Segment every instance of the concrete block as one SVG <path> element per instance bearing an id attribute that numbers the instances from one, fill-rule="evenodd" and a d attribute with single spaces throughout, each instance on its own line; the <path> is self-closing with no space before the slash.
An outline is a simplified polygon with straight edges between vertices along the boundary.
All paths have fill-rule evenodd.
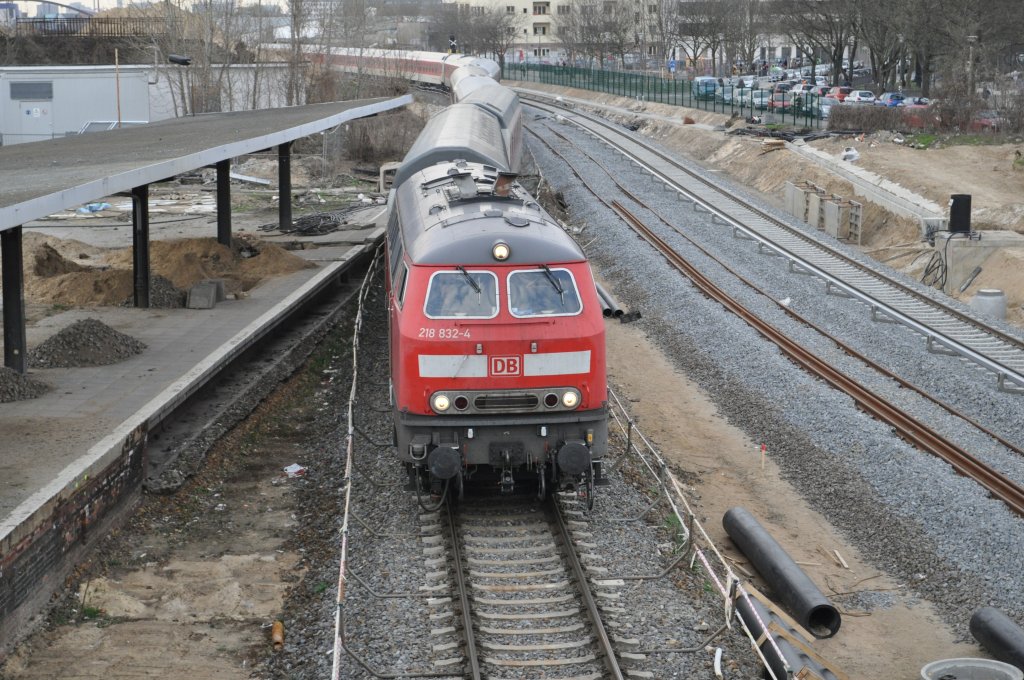
<path id="1" fill-rule="evenodd" d="M 786 183 L 785 205 L 788 212 L 803 221 L 809 221 L 809 200 L 812 196 L 824 194 L 824 190 L 808 181 L 800 181 L 795 183 L 789 182 Z"/>
<path id="2" fill-rule="evenodd" d="M 851 208 L 850 202 L 834 196 L 825 201 L 823 208 L 824 226 L 825 232 L 829 235 L 839 239 L 846 239 L 849 235 L 850 214 Z"/>
<path id="3" fill-rule="evenodd" d="M 947 269 L 944 292 L 949 293 L 956 292 L 972 273 L 975 267 L 983 266 L 988 257 L 1002 249 L 1017 249 L 1024 248 L 1024 236 L 1011 231 L 986 231 L 976 232 L 972 238 L 967 238 L 962 234 L 953 235 L 948 232 L 939 233 L 935 235 L 934 249 L 943 257 Z"/>
<path id="4" fill-rule="evenodd" d="M 217 290 L 216 285 L 209 282 L 201 282 L 196 284 L 189 289 L 187 300 L 187 308 L 192 309 L 212 309 L 215 305 L 217 301 Z"/>
<path id="5" fill-rule="evenodd" d="M 216 294 L 216 302 L 220 302 L 226 300 L 225 284 L 224 279 L 217 278 L 219 279 L 206 279 L 201 281 L 200 283 L 210 283 L 215 286 Z"/>
<path id="6" fill-rule="evenodd" d="M 811 226 L 819 230 L 823 230 L 822 205 L 826 195 L 815 193 L 807 196 L 807 217 L 806 222 Z"/>

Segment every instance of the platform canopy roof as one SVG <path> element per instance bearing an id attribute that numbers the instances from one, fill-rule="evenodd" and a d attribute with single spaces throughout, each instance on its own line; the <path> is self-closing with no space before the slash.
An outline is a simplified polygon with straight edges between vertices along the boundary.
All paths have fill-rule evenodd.
<path id="1" fill-rule="evenodd" d="M 249 111 L 205 114 L 161 121 L 145 125 L 29 143 L 0 147 L 0 232 L 63 210 L 232 158 L 266 149 L 326 130 L 345 122 L 402 107 L 413 102 L 410 95 L 400 97 L 357 100 Z"/>

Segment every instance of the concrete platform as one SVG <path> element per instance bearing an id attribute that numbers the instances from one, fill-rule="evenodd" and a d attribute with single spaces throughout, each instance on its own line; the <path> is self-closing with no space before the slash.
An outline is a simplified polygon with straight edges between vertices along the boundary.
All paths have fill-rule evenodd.
<path id="1" fill-rule="evenodd" d="M 293 252 L 318 266 L 261 282 L 243 298 L 220 301 L 211 309 L 148 309 L 105 307 L 68 310 L 42 320 L 27 329 L 30 348 L 78 319 L 94 318 L 147 344 L 144 353 L 110 366 L 31 370 L 31 377 L 51 384 L 55 389 L 37 399 L 0 404 L 0 657 L 28 609 L 39 608 L 62 577 L 54 562 L 70 562 L 92 536 L 100 534 L 103 515 L 139 490 L 147 429 L 175 409 L 220 369 L 270 331 L 281 317 L 327 285 L 331 285 L 352 260 L 372 250 L 385 231 L 382 223 L 366 229 L 335 233 L 332 244 Z M 73 236 L 88 242 L 90 229 L 79 229 Z"/>

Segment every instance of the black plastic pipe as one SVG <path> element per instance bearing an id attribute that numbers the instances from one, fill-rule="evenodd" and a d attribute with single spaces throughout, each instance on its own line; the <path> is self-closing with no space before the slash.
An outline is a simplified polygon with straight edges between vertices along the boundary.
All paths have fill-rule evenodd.
<path id="1" fill-rule="evenodd" d="M 977 641 L 998 660 L 1012 665 L 1024 671 L 1024 630 L 1001 611 L 992 607 L 985 607 L 976 611 L 970 621 L 970 631 Z"/>
<path id="2" fill-rule="evenodd" d="M 829 638 L 837 633 L 841 624 L 841 617 L 838 611 L 784 550 L 747 510 L 741 507 L 735 507 L 726 512 L 723 518 L 723 526 L 732 540 L 758 571 L 781 601 L 784 608 L 808 631 L 817 638 Z"/>
<path id="3" fill-rule="evenodd" d="M 603 307 L 603 315 L 607 317 L 623 317 L 624 311 L 606 289 L 595 282 L 598 294 L 602 301 Z"/>
<path id="4" fill-rule="evenodd" d="M 825 680 L 839 680 L 839 676 L 800 649 L 784 636 L 780 635 L 770 628 L 784 629 L 788 636 L 801 642 L 807 644 L 801 635 L 778 616 L 771 613 L 758 599 L 739 596 L 734 601 L 736 613 L 743 621 L 751 633 L 767 663 L 763 676 L 767 680 L 773 677 L 780 680 L 792 677 L 807 677 L 800 672 L 807 670 L 811 672 L 810 677 L 821 678 Z M 792 675 L 787 675 L 786 666 L 792 671 Z M 770 627 L 766 634 L 765 627 Z"/>

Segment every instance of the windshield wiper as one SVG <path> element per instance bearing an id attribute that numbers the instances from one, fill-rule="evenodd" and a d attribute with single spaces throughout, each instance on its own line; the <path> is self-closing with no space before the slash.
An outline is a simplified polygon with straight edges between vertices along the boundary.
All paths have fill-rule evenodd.
<path id="1" fill-rule="evenodd" d="M 459 265 L 456 268 L 466 279 L 477 294 L 481 294 L 481 288 L 477 283 L 470 275 L 463 266 Z"/>
<path id="2" fill-rule="evenodd" d="M 542 264 L 538 266 L 544 271 L 546 277 L 555 289 L 560 297 L 565 293 L 560 283 L 546 264 Z"/>

